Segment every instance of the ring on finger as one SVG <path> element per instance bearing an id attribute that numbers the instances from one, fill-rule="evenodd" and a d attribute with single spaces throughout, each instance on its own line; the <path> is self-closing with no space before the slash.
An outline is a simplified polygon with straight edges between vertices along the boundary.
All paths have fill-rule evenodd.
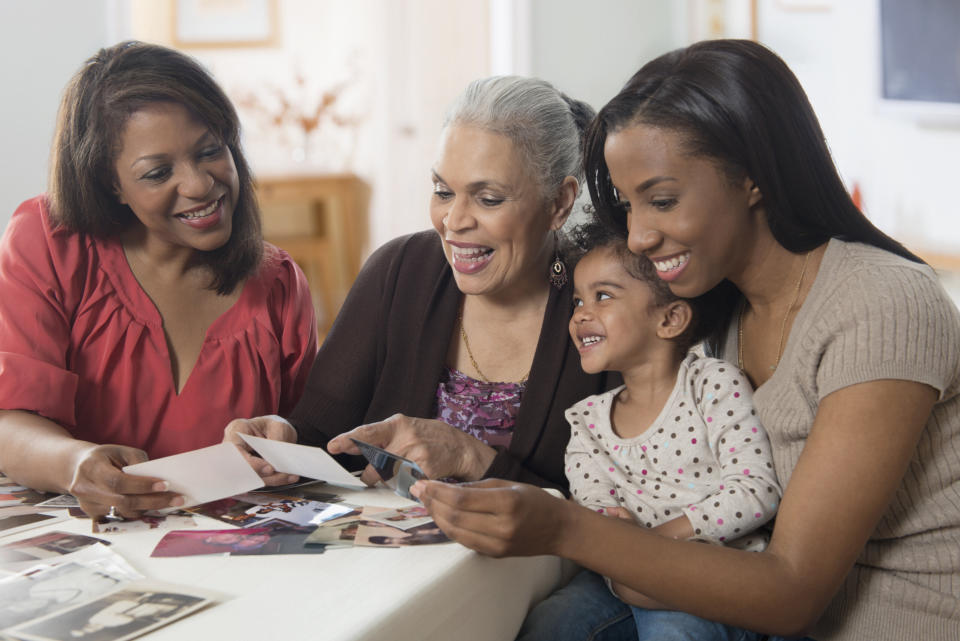
<path id="1" fill-rule="evenodd" d="M 108 520 L 115 521 L 123 520 L 123 517 L 118 514 L 116 506 L 111 505 L 108 512 L 104 518 Z"/>

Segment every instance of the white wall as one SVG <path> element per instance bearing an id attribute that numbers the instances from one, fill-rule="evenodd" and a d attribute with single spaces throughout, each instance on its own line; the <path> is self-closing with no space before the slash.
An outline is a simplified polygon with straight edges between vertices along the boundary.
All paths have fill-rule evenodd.
<path id="1" fill-rule="evenodd" d="M 828 3 L 829 11 L 800 12 L 784 10 L 780 3 L 764 2 L 760 3 L 759 39 L 780 54 L 798 75 L 819 116 L 838 167 L 849 186 L 857 181 L 862 189 L 864 212 L 881 228 L 917 251 L 960 255 L 960 226 L 956 222 L 960 209 L 960 200 L 956 195 L 957 172 L 960 167 L 960 125 L 928 124 L 884 110 L 879 100 L 879 28 L 877 0 L 847 0 Z"/>
<path id="2" fill-rule="evenodd" d="M 55 116 L 63 87 L 82 62 L 117 35 L 117 9 L 110 0 L 85 0 L 81 2 L 63 2 L 56 0 L 9 0 L 0 3 L 0 85 L 3 89 L 3 98 L 0 102 L 0 136 L 3 152 L 0 156 L 0 232 L 4 229 L 16 206 L 46 189 L 47 161 L 54 128 Z"/>
<path id="3" fill-rule="evenodd" d="M 445 0 L 355 0 L 349 1 L 283 0 L 279 1 L 280 35 L 277 47 L 208 49 L 184 49 L 207 65 L 237 105 L 245 131 L 243 144 L 256 175 L 298 174 L 352 172 L 367 180 L 372 187 L 369 249 L 401 234 L 428 227 L 429 173 L 445 107 L 470 79 L 488 74 L 488 16 L 486 0 L 456 3 Z M 292 98 L 311 105 L 322 92 L 345 83 L 335 111 L 360 123 L 346 134 L 321 126 L 309 145 L 308 157 L 297 160 L 294 155 L 300 153 L 253 109 L 244 105 L 245 98 L 258 91 L 263 104 L 279 89 Z M 132 0 L 132 31 L 137 38 L 168 45 L 172 43 L 170 3 L 153 0 Z M 305 83 L 298 89 L 296 76 L 301 75 Z M 285 132 L 295 138 L 292 128 Z"/>
<path id="4" fill-rule="evenodd" d="M 355 151 L 345 166 L 324 168 L 355 170 L 372 185 L 371 248 L 391 237 L 426 226 L 430 168 L 444 108 L 469 80 L 493 72 L 519 71 L 542 76 L 575 97 L 600 108 L 644 61 L 685 43 L 690 36 L 689 3 L 676 0 L 416 0 L 281 0 L 281 47 L 192 51 L 208 64 L 233 96 L 290 81 L 295 65 L 306 71 L 316 90 L 356 73 L 348 103 L 364 120 Z M 955 224 L 959 200 L 952 194 L 960 146 L 960 127 L 926 126 L 881 112 L 877 99 L 877 0 L 833 0 L 826 11 L 788 11 L 788 3 L 759 0 L 759 39 L 781 54 L 801 78 L 818 113 L 844 179 L 861 185 L 866 213 L 884 229 L 917 249 L 960 255 L 960 225 Z M 59 93 L 72 72 L 97 48 L 131 34 L 161 43 L 170 39 L 170 3 L 159 0 L 11 0 L 0 2 L 0 74 L 5 100 L 0 101 L 0 129 L 6 153 L 0 162 L 0 227 L 4 227 L 16 204 L 45 189 L 47 158 Z M 259 173 L 316 171 L 319 166 L 298 165 L 254 135 L 259 124 L 246 114 L 248 153 Z M 490 45 L 504 35 L 494 17 L 497 12 L 508 15 L 511 56 L 498 56 Z M 320 164 L 336 141 L 320 142 Z"/>

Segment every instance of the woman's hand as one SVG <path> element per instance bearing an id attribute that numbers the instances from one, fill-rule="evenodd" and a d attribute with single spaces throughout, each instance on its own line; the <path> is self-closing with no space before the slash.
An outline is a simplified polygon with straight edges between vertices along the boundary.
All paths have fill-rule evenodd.
<path id="1" fill-rule="evenodd" d="M 469 481 L 480 479 L 489 467 L 496 455 L 496 451 L 479 440 L 439 420 L 411 418 L 399 413 L 383 421 L 360 426 L 331 440 L 327 449 L 332 454 L 360 454 L 359 448 L 349 439 L 353 438 L 382 448 L 416 462 L 430 479 L 455 478 Z M 381 478 L 369 464 L 360 478 L 369 485 L 375 485 Z"/>
<path id="2" fill-rule="evenodd" d="M 296 429 L 287 421 L 280 416 L 268 415 L 249 419 L 234 419 L 225 428 L 223 441 L 236 445 L 247 461 L 258 474 L 267 486 L 283 485 L 296 482 L 299 476 L 276 472 L 268 463 L 256 455 L 253 451 L 239 435 L 244 434 L 274 440 L 295 443 L 297 439 Z"/>
<path id="3" fill-rule="evenodd" d="M 472 549 L 493 557 L 522 556 L 559 553 L 558 544 L 574 510 L 582 509 L 570 501 L 558 498 L 535 486 L 496 479 L 488 479 L 478 482 L 454 485 L 433 481 L 418 481 L 412 488 L 412 493 L 423 502 L 439 527 L 451 538 Z"/>
<path id="4" fill-rule="evenodd" d="M 142 450 L 120 445 L 93 445 L 81 453 L 75 467 L 68 491 L 78 499 L 81 508 L 94 519 L 110 512 L 111 507 L 116 507 L 116 513 L 126 518 L 139 518 L 144 511 L 176 507 L 184 504 L 183 496 L 167 491 L 168 485 L 163 479 L 128 474 L 121 472 L 124 466 L 146 461 L 148 457 Z"/>

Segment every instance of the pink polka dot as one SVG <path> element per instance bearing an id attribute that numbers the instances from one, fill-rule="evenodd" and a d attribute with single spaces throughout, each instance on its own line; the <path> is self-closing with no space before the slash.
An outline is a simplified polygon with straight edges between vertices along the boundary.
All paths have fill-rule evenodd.
<path id="1" fill-rule="evenodd" d="M 688 506 L 691 511 L 696 511 L 696 506 Z"/>
<path id="2" fill-rule="evenodd" d="M 723 490 L 724 489 L 724 485 L 720 485 L 719 488 L 721 490 Z"/>
<path id="3" fill-rule="evenodd" d="M 593 402 L 589 402 L 588 401 L 587 406 L 593 406 L 594 404 Z"/>
<path id="4" fill-rule="evenodd" d="M 595 428 L 595 424 L 590 424 L 588 425 L 589 429 L 593 429 Z"/>
<path id="5" fill-rule="evenodd" d="M 707 417 L 707 422 L 712 422 L 712 417 Z"/>
<path id="6" fill-rule="evenodd" d="M 613 448 L 614 450 L 618 450 L 619 449 L 619 445 L 615 445 Z"/>
<path id="7" fill-rule="evenodd" d="M 638 489 L 636 492 L 638 494 L 643 494 L 643 491 Z"/>
<path id="8" fill-rule="evenodd" d="M 646 446 L 641 446 L 641 449 L 644 453 L 647 449 Z"/>
<path id="9" fill-rule="evenodd" d="M 697 439 L 696 438 L 692 438 L 691 441 L 692 444 L 696 444 L 697 443 Z"/>
<path id="10" fill-rule="evenodd" d="M 609 466 L 608 471 L 612 472 L 614 471 L 614 467 L 610 467 Z"/>
<path id="11" fill-rule="evenodd" d="M 755 514 L 755 518 L 761 518 L 762 514 L 758 512 L 756 513 Z"/>
<path id="12" fill-rule="evenodd" d="M 683 474 L 683 470 L 682 468 L 678 468 L 678 474 Z"/>
<path id="13" fill-rule="evenodd" d="M 644 468 L 641 472 L 642 475 L 647 475 L 647 470 L 645 469 Z"/>
<path id="14" fill-rule="evenodd" d="M 755 427 L 753 427 L 752 430 L 753 433 L 757 433 L 758 431 L 759 430 Z"/>
<path id="15" fill-rule="evenodd" d="M 740 396 L 739 392 L 734 392 L 733 396 L 735 397 L 733 398 L 739 398 Z"/>
<path id="16" fill-rule="evenodd" d="M 615 492 L 612 488 L 609 492 L 610 495 L 614 495 L 615 493 Z"/>
<path id="17" fill-rule="evenodd" d="M 721 541 L 721 542 L 726 540 L 726 537 L 719 537 L 719 541 Z"/>
<path id="18" fill-rule="evenodd" d="M 732 448 L 729 448 L 729 450 L 731 453 L 736 451 L 734 447 L 730 447 Z"/>
<path id="19" fill-rule="evenodd" d="M 744 469 L 743 472 L 743 474 L 749 476 L 750 470 L 748 469 Z"/>
<path id="20" fill-rule="evenodd" d="M 722 518 L 718 518 L 717 520 L 717 524 L 719 525 L 723 525 L 724 522 Z"/>
<path id="21" fill-rule="evenodd" d="M 602 508 L 598 508 L 597 511 L 598 513 L 602 514 L 604 513 L 604 509 Z"/>

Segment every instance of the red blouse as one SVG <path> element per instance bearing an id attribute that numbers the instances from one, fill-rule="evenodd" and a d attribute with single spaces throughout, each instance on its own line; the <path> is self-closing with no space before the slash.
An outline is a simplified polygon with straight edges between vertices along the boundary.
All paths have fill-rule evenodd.
<path id="1" fill-rule="evenodd" d="M 308 286 L 303 273 L 286 253 L 268 244 L 262 268 L 244 284 L 239 300 L 209 327 L 199 357 L 180 393 L 176 392 L 161 316 L 130 270 L 120 242 L 54 229 L 43 196 L 24 202 L 13 216 L 0 244 L 0 408 L 34 411 L 62 425 L 78 439 L 139 447 L 155 458 L 220 443 L 225 424 L 234 418 L 289 412 L 301 393 L 317 349 L 316 324 Z"/>

